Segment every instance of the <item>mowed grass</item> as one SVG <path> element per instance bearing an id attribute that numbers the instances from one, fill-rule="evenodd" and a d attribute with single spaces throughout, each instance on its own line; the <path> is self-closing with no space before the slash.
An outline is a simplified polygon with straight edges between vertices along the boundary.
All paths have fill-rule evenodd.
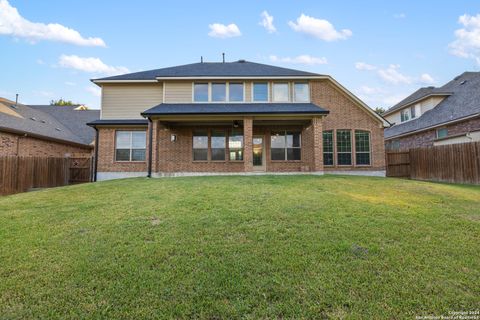
<path id="1" fill-rule="evenodd" d="M 379 178 L 336 176 L 256 176 L 252 177 L 208 177 L 152 179 L 138 178 L 72 186 L 9 196 L 0 198 L 0 318 L 14 319 L 43 318 L 209 318 L 356 318 L 360 319 L 413 318 L 417 315 L 446 315 L 449 311 L 476 310 L 480 303 L 480 188 L 476 187 Z"/>

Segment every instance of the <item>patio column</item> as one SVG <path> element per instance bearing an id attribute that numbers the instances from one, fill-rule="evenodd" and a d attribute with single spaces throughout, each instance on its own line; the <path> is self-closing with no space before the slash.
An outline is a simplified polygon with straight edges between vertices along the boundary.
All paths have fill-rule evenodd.
<path id="1" fill-rule="evenodd" d="M 244 171 L 247 172 L 252 172 L 253 170 L 253 121 L 252 117 L 244 117 L 243 121 L 244 139 L 244 153 L 243 157 L 244 161 Z"/>
<path id="2" fill-rule="evenodd" d="M 316 117 L 311 120 L 311 124 L 313 139 L 313 158 L 311 171 L 316 172 L 323 171 L 323 147 L 322 118 L 320 117 Z"/>

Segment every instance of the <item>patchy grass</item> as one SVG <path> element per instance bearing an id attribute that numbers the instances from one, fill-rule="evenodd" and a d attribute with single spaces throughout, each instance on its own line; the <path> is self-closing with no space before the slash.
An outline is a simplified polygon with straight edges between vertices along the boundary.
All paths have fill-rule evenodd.
<path id="1" fill-rule="evenodd" d="M 413 318 L 417 315 L 441 315 L 453 311 L 478 309 L 480 292 L 480 187 L 474 187 L 378 178 L 333 176 L 257 176 L 253 177 L 214 177 L 151 179 L 130 179 L 72 186 L 10 196 L 0 198 L 0 318 L 227 318 Z"/>

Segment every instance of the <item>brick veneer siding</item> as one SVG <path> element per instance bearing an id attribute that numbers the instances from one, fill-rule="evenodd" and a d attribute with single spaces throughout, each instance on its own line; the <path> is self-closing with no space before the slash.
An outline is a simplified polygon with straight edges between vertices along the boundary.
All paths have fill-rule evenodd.
<path id="1" fill-rule="evenodd" d="M 92 154 L 92 148 L 84 148 L 47 140 L 40 139 L 28 136 L 23 136 L 4 132 L 0 132 L 0 155 L 23 156 L 55 157 L 75 156 L 78 155 Z"/>
<path id="2" fill-rule="evenodd" d="M 326 172 L 330 170 L 385 170 L 384 130 L 381 123 L 373 116 L 360 107 L 352 98 L 338 88 L 328 80 L 316 80 L 310 82 L 312 102 L 326 109 L 330 112 L 323 122 L 323 130 L 334 130 L 334 154 L 335 166 L 324 166 Z M 352 166 L 340 166 L 336 165 L 336 137 L 335 130 L 344 129 L 352 130 Z M 371 139 L 371 166 L 355 166 L 355 150 L 354 129 L 369 131 Z"/>
<path id="3" fill-rule="evenodd" d="M 99 144 L 98 155 L 97 172 L 147 172 L 147 161 L 131 162 L 119 162 L 115 161 L 115 132 L 118 130 L 134 131 L 132 130 L 142 130 L 147 132 L 146 137 L 148 144 L 148 132 L 146 127 L 120 127 L 116 128 L 98 128 L 99 132 Z M 148 148 L 147 151 L 147 158 L 148 156 Z"/>
<path id="4" fill-rule="evenodd" d="M 398 149 L 405 149 L 423 147 L 429 146 L 433 146 L 436 139 L 436 132 L 437 128 L 428 130 L 405 136 L 397 138 L 391 139 L 386 140 L 385 144 L 387 149 L 391 149 L 393 147 L 392 143 L 394 141 L 398 142 Z M 447 128 L 448 132 L 448 136 L 453 136 L 461 134 L 465 134 L 472 131 L 476 131 L 480 130 L 480 117 L 476 118 L 473 118 L 465 121 L 459 122 L 438 128 Z"/>

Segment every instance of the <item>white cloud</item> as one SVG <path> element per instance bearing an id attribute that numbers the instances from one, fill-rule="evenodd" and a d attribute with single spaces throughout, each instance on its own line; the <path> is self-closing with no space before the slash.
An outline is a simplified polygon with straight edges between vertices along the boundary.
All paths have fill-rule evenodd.
<path id="1" fill-rule="evenodd" d="M 434 78 L 430 75 L 426 73 L 423 73 L 420 77 L 419 81 L 422 83 L 427 84 L 431 84 L 435 83 L 435 82 Z"/>
<path id="2" fill-rule="evenodd" d="M 394 13 L 394 18 L 397 19 L 402 19 L 406 18 L 406 14 L 404 13 L 396 13 L 395 15 Z"/>
<path id="3" fill-rule="evenodd" d="M 337 31 L 334 27 L 329 21 L 308 16 L 302 13 L 300 17 L 298 17 L 296 23 L 291 21 L 288 22 L 289 25 L 294 31 L 304 33 L 325 41 L 330 41 L 343 40 L 348 38 L 352 35 L 352 31 L 348 29 L 344 29 Z"/>
<path id="4" fill-rule="evenodd" d="M 82 71 L 92 73 L 97 73 L 109 75 L 113 75 L 126 73 L 130 72 L 128 68 L 121 66 L 110 66 L 101 61 L 99 58 L 91 57 L 81 57 L 74 55 L 61 55 L 58 64 L 62 67 L 66 68 L 70 68 Z"/>
<path id="5" fill-rule="evenodd" d="M 375 66 L 368 64 L 364 62 L 358 62 L 356 63 L 355 64 L 355 68 L 358 70 L 365 70 L 369 71 L 377 69 L 376 68 Z"/>
<path id="6" fill-rule="evenodd" d="M 315 65 L 327 64 L 328 62 L 326 58 L 324 57 L 315 57 L 308 55 L 300 55 L 296 57 L 278 57 L 274 55 L 270 55 L 270 60 L 274 62 L 289 63 L 294 64 Z"/>
<path id="7" fill-rule="evenodd" d="M 74 82 L 67 81 L 66 80 L 65 85 L 70 86 L 76 86 L 76 83 Z"/>
<path id="8" fill-rule="evenodd" d="M 90 93 L 96 97 L 100 97 L 101 95 L 101 89 L 99 87 L 95 86 L 89 86 L 85 88 L 87 92 L 89 92 Z"/>
<path id="9" fill-rule="evenodd" d="M 263 11 L 261 14 L 262 20 L 259 24 L 265 28 L 268 32 L 268 33 L 272 33 L 276 32 L 276 28 L 273 24 L 273 16 L 269 15 L 270 14 L 266 11 Z"/>
<path id="10" fill-rule="evenodd" d="M 456 30 L 454 34 L 456 39 L 451 43 L 449 44 L 450 52 L 454 55 L 462 58 L 466 58 L 473 59 L 480 65 L 480 13 L 475 16 L 471 16 L 466 14 L 459 17 L 458 22 L 464 27 Z"/>
<path id="11" fill-rule="evenodd" d="M 9 35 L 18 38 L 24 38 L 33 43 L 43 40 L 62 42 L 82 46 L 98 46 L 105 47 L 106 45 L 102 39 L 97 37 L 92 37 L 84 38 L 79 32 L 75 30 L 56 23 L 50 23 L 48 24 L 32 22 L 22 17 L 16 8 L 12 7 L 7 0 L 0 0 L 0 35 Z"/>
<path id="12" fill-rule="evenodd" d="M 233 24 L 226 25 L 218 23 L 214 23 L 209 25 L 210 31 L 208 34 L 210 37 L 221 38 L 228 38 L 241 36 L 241 33 L 237 25 L 232 23 Z"/>
<path id="13" fill-rule="evenodd" d="M 399 72 L 398 70 L 401 66 L 392 64 L 385 69 L 380 69 L 378 70 L 378 74 L 382 80 L 383 79 L 386 82 L 393 84 L 411 84 L 413 80 L 409 77 Z"/>

